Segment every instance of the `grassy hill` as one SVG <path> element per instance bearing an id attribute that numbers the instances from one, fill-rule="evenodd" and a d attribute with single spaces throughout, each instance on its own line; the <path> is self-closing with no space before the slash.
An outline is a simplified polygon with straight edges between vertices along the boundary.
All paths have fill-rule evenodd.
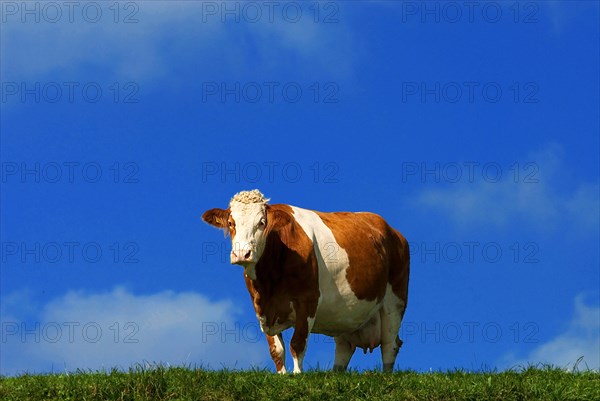
<path id="1" fill-rule="evenodd" d="M 569 373 L 559 369 L 548 368 L 542 369 L 530 368 L 521 372 L 484 372 L 470 373 L 461 371 L 424 373 L 401 371 L 390 374 L 375 372 L 352 372 L 344 374 L 339 373 L 315 371 L 297 375 L 277 375 L 267 371 L 210 371 L 198 369 L 156 367 L 151 369 L 133 369 L 128 372 L 115 371 L 107 372 L 78 372 L 67 374 L 27 375 L 0 378 L 0 400 L 218 400 L 363 400 L 591 400 L 600 400 L 600 374 L 593 372 Z"/>

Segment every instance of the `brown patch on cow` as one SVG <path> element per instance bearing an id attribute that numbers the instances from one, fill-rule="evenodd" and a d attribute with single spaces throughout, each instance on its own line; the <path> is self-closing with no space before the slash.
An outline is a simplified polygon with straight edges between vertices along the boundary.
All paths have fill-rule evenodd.
<path id="1" fill-rule="evenodd" d="M 265 317 L 265 326 L 273 326 L 279 324 L 294 326 L 295 330 L 291 343 L 291 352 L 302 352 L 305 348 L 308 335 L 308 317 L 315 317 L 320 293 L 318 282 L 318 262 L 314 251 L 312 242 L 293 217 L 293 212 L 290 206 L 279 204 L 267 206 L 267 242 L 263 253 L 256 266 L 256 280 L 253 281 L 246 277 L 246 284 L 251 296 L 257 315 Z"/>
<path id="2" fill-rule="evenodd" d="M 269 235 L 273 231 L 278 231 L 283 228 L 287 226 L 293 219 L 292 215 L 288 212 L 278 207 L 274 207 L 268 204 L 265 209 L 266 215 L 267 224 L 265 228 L 265 235 Z M 286 230 L 282 230 L 282 234 L 286 234 Z M 279 206 L 287 206 L 285 205 L 276 205 Z"/>
<path id="3" fill-rule="evenodd" d="M 331 230 L 339 246 L 344 249 L 348 256 L 349 264 L 346 273 L 346 278 L 352 290 L 359 300 L 383 300 L 388 282 L 392 285 L 393 292 L 406 302 L 408 283 L 408 245 L 405 239 L 394 229 L 388 225 L 381 216 L 371 213 L 359 213 L 337 212 L 331 213 L 315 212 Z"/>

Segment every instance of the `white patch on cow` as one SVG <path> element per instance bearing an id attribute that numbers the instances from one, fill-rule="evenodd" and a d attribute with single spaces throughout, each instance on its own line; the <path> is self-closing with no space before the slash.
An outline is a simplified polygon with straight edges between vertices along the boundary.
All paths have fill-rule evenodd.
<path id="1" fill-rule="evenodd" d="M 293 371 L 294 374 L 300 373 L 302 372 L 303 358 L 304 360 L 305 351 L 301 352 L 303 353 L 297 354 L 295 357 L 293 354 L 293 362 L 294 366 Z"/>
<path id="2" fill-rule="evenodd" d="M 321 296 L 314 323 L 313 332 L 320 333 L 335 337 L 341 334 L 354 332 L 372 318 L 382 306 L 375 300 L 371 301 L 359 300 L 352 290 L 346 278 L 346 271 L 349 266 L 349 260 L 347 252 L 337 242 L 332 232 L 315 212 L 297 207 L 291 206 L 296 221 L 304 231 L 313 244 L 319 267 L 319 288 Z"/>
<path id="3" fill-rule="evenodd" d="M 399 297 L 393 292 L 391 284 L 388 283 L 386 287 L 386 293 L 383 302 L 385 308 L 391 311 L 397 311 L 400 313 L 400 317 L 402 318 L 406 305 L 405 301 Z"/>

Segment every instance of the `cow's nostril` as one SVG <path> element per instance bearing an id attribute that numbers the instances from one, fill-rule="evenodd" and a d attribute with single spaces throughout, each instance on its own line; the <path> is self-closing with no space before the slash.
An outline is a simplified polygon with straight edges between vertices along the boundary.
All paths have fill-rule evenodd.
<path id="1" fill-rule="evenodd" d="M 245 259 L 249 259 L 251 254 L 251 251 L 248 251 L 244 256 Z"/>

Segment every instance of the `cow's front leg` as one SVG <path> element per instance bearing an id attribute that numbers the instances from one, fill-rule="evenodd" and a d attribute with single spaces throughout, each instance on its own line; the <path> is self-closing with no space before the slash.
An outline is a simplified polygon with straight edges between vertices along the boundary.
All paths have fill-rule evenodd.
<path id="1" fill-rule="evenodd" d="M 282 374 L 286 374 L 285 359 L 285 346 L 283 341 L 282 334 L 277 335 L 273 336 L 266 335 L 270 350 L 270 353 L 276 367 L 277 373 Z"/>
<path id="2" fill-rule="evenodd" d="M 294 333 L 292 336 L 290 343 L 290 348 L 293 359 L 294 365 L 293 373 L 301 373 L 303 368 L 302 367 L 307 345 L 308 336 L 312 329 L 314 322 L 314 318 L 307 317 L 309 318 L 297 319 L 294 329 Z"/>

